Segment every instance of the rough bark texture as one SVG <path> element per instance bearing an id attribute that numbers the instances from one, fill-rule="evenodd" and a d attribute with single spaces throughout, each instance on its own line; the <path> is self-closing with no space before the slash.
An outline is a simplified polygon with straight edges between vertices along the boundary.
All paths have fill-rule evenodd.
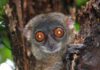
<path id="1" fill-rule="evenodd" d="M 100 0 L 90 0 L 86 5 L 86 6 L 82 8 L 82 9 L 78 11 L 78 18 L 77 18 L 81 26 L 81 28 L 80 33 L 83 38 L 84 36 L 84 43 L 85 47 L 84 50 L 81 51 L 81 57 L 79 63 L 79 70 L 100 70 Z"/>
<path id="2" fill-rule="evenodd" d="M 65 2 L 61 2 L 61 0 L 11 0 L 8 2 L 10 3 L 5 6 L 5 12 L 7 17 L 6 23 L 7 21 L 6 25 L 8 29 L 8 32 L 10 37 L 12 48 L 12 53 L 14 57 L 14 61 L 16 65 L 16 70 L 34 70 L 35 63 L 35 59 L 34 58 L 31 54 L 30 51 L 30 47 L 29 45 L 24 38 L 22 34 L 23 29 L 25 25 L 30 19 L 36 15 L 40 14 L 41 13 L 46 13 L 56 11 L 64 13 L 66 13 L 66 11 L 62 4 L 66 2 L 66 4 L 70 3 L 69 2 L 69 0 L 64 0 Z M 84 43 L 86 46 L 85 50 L 82 50 L 78 64 L 78 70 L 99 70 L 100 68 L 100 39 L 100 21 L 100 1 L 98 0 L 95 1 L 91 0 L 85 7 L 77 12 L 77 19 L 79 22 L 81 26 L 81 28 L 80 35 L 85 39 L 84 42 Z M 99 4 L 97 4 L 98 2 Z M 98 6 L 95 6 L 96 5 Z"/>

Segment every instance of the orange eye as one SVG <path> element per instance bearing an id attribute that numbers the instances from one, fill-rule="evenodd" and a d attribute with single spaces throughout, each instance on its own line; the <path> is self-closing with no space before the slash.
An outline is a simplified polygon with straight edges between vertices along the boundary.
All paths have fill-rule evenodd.
<path id="1" fill-rule="evenodd" d="M 61 38 L 64 34 L 64 30 L 62 28 L 58 27 L 55 29 L 54 30 L 54 35 L 59 38 Z"/>
<path id="2" fill-rule="evenodd" d="M 35 39 L 40 42 L 41 42 L 45 39 L 45 35 L 44 32 L 39 31 L 39 33 L 38 31 L 35 35 Z"/>

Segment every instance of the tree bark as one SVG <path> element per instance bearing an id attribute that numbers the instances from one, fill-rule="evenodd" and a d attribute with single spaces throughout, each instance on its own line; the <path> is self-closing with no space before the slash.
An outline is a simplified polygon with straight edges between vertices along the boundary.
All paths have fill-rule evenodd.
<path id="1" fill-rule="evenodd" d="M 79 70 L 100 70 L 100 0 L 90 0 L 82 9 L 78 10 L 78 19 L 77 17 L 79 24 L 80 22 L 81 27 L 80 34 L 84 39 L 84 43 L 85 47 L 84 50 L 81 51 L 81 57 L 79 61 Z"/>

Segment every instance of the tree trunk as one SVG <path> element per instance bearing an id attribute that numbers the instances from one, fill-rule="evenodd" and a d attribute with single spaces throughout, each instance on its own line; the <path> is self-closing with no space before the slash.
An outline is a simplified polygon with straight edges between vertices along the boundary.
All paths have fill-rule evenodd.
<path id="1" fill-rule="evenodd" d="M 78 11 L 78 19 L 77 17 L 79 24 L 80 22 L 81 27 L 80 34 L 84 39 L 84 43 L 85 47 L 84 50 L 81 51 L 81 57 L 79 63 L 79 70 L 100 70 L 100 0 L 90 0 L 85 7 L 79 10 Z"/>

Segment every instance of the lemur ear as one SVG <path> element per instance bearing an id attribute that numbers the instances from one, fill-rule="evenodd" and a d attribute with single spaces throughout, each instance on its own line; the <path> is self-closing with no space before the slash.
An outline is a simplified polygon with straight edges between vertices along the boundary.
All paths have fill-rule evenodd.
<path id="1" fill-rule="evenodd" d="M 29 42 L 30 38 L 31 40 L 32 28 L 32 23 L 28 23 L 25 27 L 23 31 L 23 34 Z"/>
<path id="2" fill-rule="evenodd" d="M 74 29 L 75 20 L 73 20 L 71 16 L 67 16 L 66 19 L 66 24 L 69 30 L 70 29 Z"/>

